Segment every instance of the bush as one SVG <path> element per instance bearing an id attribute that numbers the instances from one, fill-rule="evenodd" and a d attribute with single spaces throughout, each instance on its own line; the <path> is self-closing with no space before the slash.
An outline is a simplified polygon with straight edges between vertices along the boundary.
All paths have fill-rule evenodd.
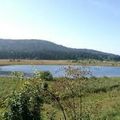
<path id="1" fill-rule="evenodd" d="M 52 75 L 49 71 L 45 71 L 41 72 L 38 71 L 35 73 L 35 77 L 42 79 L 42 80 L 51 81 L 53 80 L 53 76 Z"/>
<path id="2" fill-rule="evenodd" d="M 4 117 L 5 120 L 39 120 L 43 119 L 41 117 L 41 110 L 43 103 L 43 92 L 41 88 L 41 83 L 36 83 L 32 84 L 31 80 L 30 82 L 26 82 L 20 92 L 17 93 L 17 92 L 14 93 L 9 100 L 8 110 L 5 112 Z"/>

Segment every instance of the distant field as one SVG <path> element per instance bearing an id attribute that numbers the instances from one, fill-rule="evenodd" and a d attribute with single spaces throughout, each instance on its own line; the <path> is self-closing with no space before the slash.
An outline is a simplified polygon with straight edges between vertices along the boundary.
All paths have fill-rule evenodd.
<path id="1" fill-rule="evenodd" d="M 13 64 L 17 65 L 15 64 L 19 65 L 17 64 L 22 65 L 27 65 L 25 64 L 35 65 L 43 65 L 41 64 L 45 65 L 47 65 L 51 64 L 49 65 L 56 64 L 61 64 L 59 65 L 64 64 L 71 64 L 71 61 L 67 60 L 12 60 L 2 59 L 4 60 L 0 60 L 0 65 L 15 65 Z"/>
<path id="2" fill-rule="evenodd" d="M 120 66 L 120 61 L 116 62 L 117 61 L 105 61 L 91 60 L 23 60 L 25 59 L 19 60 L 20 59 L 12 60 L 4 59 L 0 59 L 0 65 L 78 65 L 93 66 Z"/>

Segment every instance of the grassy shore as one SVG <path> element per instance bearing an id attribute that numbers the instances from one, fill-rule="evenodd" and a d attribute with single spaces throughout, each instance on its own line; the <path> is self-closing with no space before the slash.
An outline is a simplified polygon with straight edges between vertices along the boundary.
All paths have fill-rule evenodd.
<path id="1" fill-rule="evenodd" d="M 4 59 L 0 59 L 0 63 L 1 67 L 3 65 L 77 65 L 92 66 L 120 66 L 120 62 L 118 61 L 119 62 L 113 61 L 106 61 L 92 60 L 23 60 L 25 59 L 17 60 L 19 59 L 14 60 Z"/>
<path id="2" fill-rule="evenodd" d="M 85 114 L 89 116 L 89 119 L 85 118 L 82 120 L 120 120 L 120 78 L 109 78 L 103 77 L 105 78 L 89 78 L 89 80 L 87 82 L 84 94 L 85 94 L 83 98 L 83 107 L 82 109 Z M 13 92 L 14 90 L 19 91 L 24 83 L 26 81 L 22 80 L 24 81 L 13 80 L 12 78 L 8 78 L 2 77 L 0 79 L 0 116 L 5 111 L 7 106 L 6 105 L 7 101 Z M 55 116 L 55 120 L 58 120 L 62 114 L 60 110 L 56 107 L 55 107 L 51 104 L 44 104 L 43 109 L 43 120 L 49 120 L 46 115 L 46 113 L 56 111 Z M 56 79 L 56 80 L 49 83 L 50 87 L 52 88 L 56 87 L 56 81 L 60 81 L 59 80 L 61 79 Z M 72 98 L 69 96 L 68 95 L 66 99 L 63 100 L 69 100 Z M 77 96 L 75 98 L 76 102 L 79 102 L 79 100 Z M 61 94 L 69 94 L 64 92 Z M 64 87 L 62 91 L 58 91 L 60 92 L 64 91 Z M 79 107 L 78 105 L 77 107 Z"/>

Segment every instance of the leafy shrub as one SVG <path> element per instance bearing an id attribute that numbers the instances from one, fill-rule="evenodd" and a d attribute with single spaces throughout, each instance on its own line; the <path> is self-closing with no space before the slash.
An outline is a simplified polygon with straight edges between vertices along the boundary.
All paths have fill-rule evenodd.
<path id="1" fill-rule="evenodd" d="M 26 82 L 20 92 L 17 93 L 16 91 L 13 95 L 14 96 L 11 96 L 9 103 L 9 107 L 7 112 L 4 115 L 4 119 L 7 120 L 41 120 L 41 108 L 43 104 L 43 91 L 41 87 L 41 83 L 39 82 L 31 81 L 27 82 Z M 34 84 L 32 83 L 34 82 Z"/>
<path id="2" fill-rule="evenodd" d="M 53 79 L 53 78 L 52 74 L 48 71 L 44 71 L 40 72 L 42 71 L 39 71 L 35 72 L 35 77 L 38 78 L 43 79 L 41 80 L 52 81 Z"/>
<path id="3" fill-rule="evenodd" d="M 22 80 L 24 79 L 24 73 L 23 72 L 19 72 L 15 71 L 16 72 L 12 72 L 11 75 L 13 79 Z"/>
<path id="4" fill-rule="evenodd" d="M 53 80 L 53 76 L 52 75 L 49 71 L 43 71 L 45 72 L 41 72 L 41 79 L 43 79 L 49 81 Z"/>

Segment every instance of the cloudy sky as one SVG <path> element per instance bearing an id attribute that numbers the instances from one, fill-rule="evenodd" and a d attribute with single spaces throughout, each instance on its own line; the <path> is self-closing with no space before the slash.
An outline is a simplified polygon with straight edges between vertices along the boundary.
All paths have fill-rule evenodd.
<path id="1" fill-rule="evenodd" d="M 74 48 L 86 48 L 100 50 L 105 52 L 109 52 L 117 54 L 120 54 L 120 0 L 0 0 L 0 38 L 21 39 L 42 39 L 47 40 L 63 45 Z"/>

